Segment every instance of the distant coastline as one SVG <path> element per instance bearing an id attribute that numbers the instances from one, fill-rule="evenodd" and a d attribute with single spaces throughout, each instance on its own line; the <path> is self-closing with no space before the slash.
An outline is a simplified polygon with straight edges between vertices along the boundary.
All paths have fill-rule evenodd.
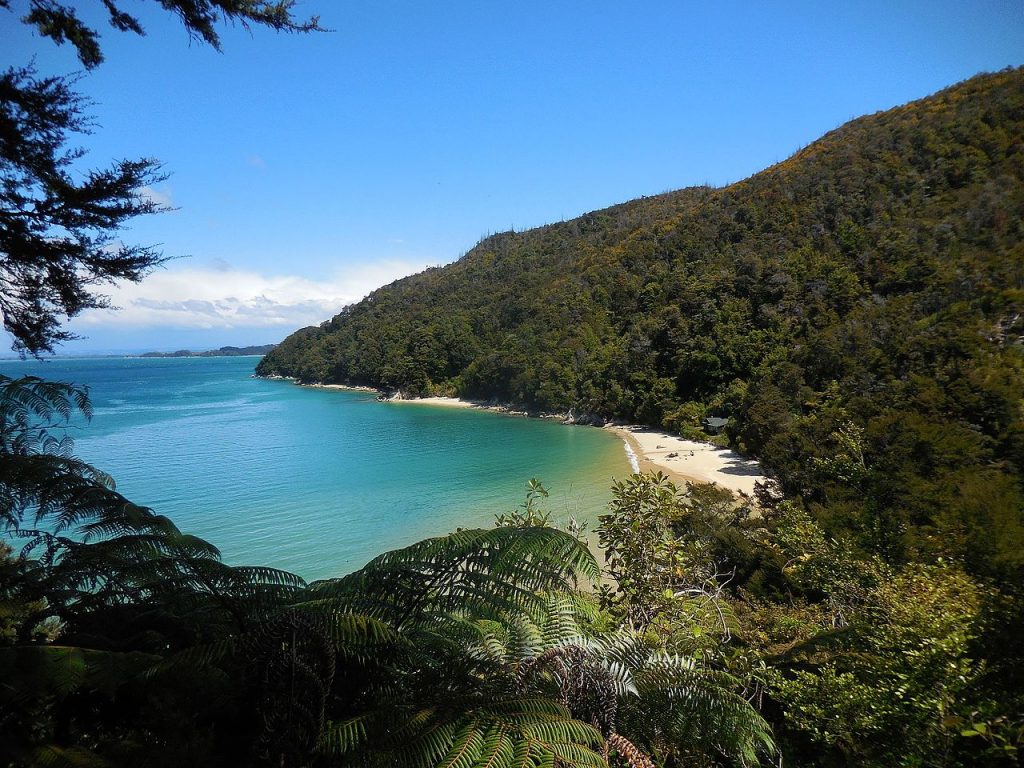
<path id="1" fill-rule="evenodd" d="M 180 350 L 169 352 L 154 351 L 142 353 L 137 357 L 150 358 L 212 357 L 247 356 L 264 356 L 277 346 L 276 344 L 249 346 L 244 347 L 226 346 L 217 349 L 202 351 Z"/>
<path id="2" fill-rule="evenodd" d="M 61 360 L 148 359 L 231 357 L 264 357 L 276 344 L 260 346 L 238 347 L 227 346 L 218 349 L 201 351 L 179 350 L 172 352 L 128 350 L 110 350 L 83 352 L 64 352 L 42 357 L 43 362 L 50 360 Z M 36 358 L 29 356 L 23 357 L 13 353 L 0 353 L 0 362 L 39 362 Z"/>

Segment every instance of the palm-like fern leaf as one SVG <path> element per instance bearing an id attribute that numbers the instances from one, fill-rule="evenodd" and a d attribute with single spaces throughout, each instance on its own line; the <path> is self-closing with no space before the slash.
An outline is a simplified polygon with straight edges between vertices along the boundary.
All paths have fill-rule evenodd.
<path id="1" fill-rule="evenodd" d="M 31 764 L 43 768 L 112 768 L 112 763 L 104 759 L 90 750 L 80 747 L 66 748 L 51 744 L 34 750 Z"/>
<path id="2" fill-rule="evenodd" d="M 313 593 L 321 598 L 332 597 L 358 607 L 360 612 L 379 616 L 400 627 L 428 613 L 457 613 L 498 618 L 540 608 L 537 592 L 563 588 L 579 574 L 594 579 L 600 574 L 596 562 L 586 546 L 568 534 L 549 528 L 538 527 L 522 529 L 501 528 L 459 531 L 448 536 L 431 539 L 380 556 L 350 577 L 313 584 Z"/>
<path id="3" fill-rule="evenodd" d="M 448 701 L 446 705 L 404 712 L 392 708 L 380 713 L 401 726 L 392 728 L 382 727 L 383 718 L 363 716 L 335 725 L 320 743 L 323 753 L 348 758 L 348 762 L 428 768 L 443 766 L 450 768 L 509 768 L 520 765 L 535 765 L 556 759 L 564 766 L 608 766 L 598 751 L 603 741 L 596 730 L 574 719 L 567 710 L 548 698 L 511 698 L 473 705 L 469 702 Z"/>
<path id="4" fill-rule="evenodd" d="M 701 751 L 707 754 L 719 753 L 743 765 L 756 765 L 760 757 L 774 753 L 774 744 L 768 724 L 743 696 L 738 694 L 739 683 L 726 673 L 703 668 L 689 658 L 653 652 L 642 667 L 632 671 L 637 693 L 620 712 L 620 724 L 632 734 L 641 735 L 648 743 L 661 745 L 663 751 L 670 753 L 689 750 Z"/>

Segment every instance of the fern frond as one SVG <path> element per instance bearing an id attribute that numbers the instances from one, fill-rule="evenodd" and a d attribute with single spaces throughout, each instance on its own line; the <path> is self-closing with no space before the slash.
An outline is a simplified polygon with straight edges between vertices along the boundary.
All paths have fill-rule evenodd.
<path id="1" fill-rule="evenodd" d="M 523 529 L 500 528 L 459 531 L 448 536 L 425 540 L 406 548 L 383 554 L 356 573 L 344 578 L 311 584 L 311 591 L 320 598 L 330 597 L 355 604 L 360 611 L 401 625 L 421 614 L 433 611 L 454 612 L 498 619 L 527 610 L 537 611 L 540 602 L 536 593 L 564 588 L 578 574 L 596 578 L 598 571 L 596 561 L 584 545 L 569 535 L 553 529 L 538 527 Z"/>
<path id="2" fill-rule="evenodd" d="M 487 737 L 475 764 L 476 768 L 509 768 L 514 765 L 515 755 L 515 740 L 509 736 L 506 727 L 497 727 Z"/>
<path id="3" fill-rule="evenodd" d="M 371 715 L 365 714 L 340 722 L 327 722 L 321 734 L 317 749 L 320 754 L 327 756 L 338 756 L 356 749 L 364 743 L 367 737 L 366 724 Z"/>
<path id="4" fill-rule="evenodd" d="M 476 762 L 483 750 L 485 741 L 484 735 L 476 722 L 471 722 L 462 727 L 456 734 L 445 756 L 438 765 L 438 768 L 471 768 Z"/>
<path id="5" fill-rule="evenodd" d="M 3 698 L 12 697 L 15 701 L 24 702 L 49 696 L 64 698 L 81 689 L 86 689 L 110 692 L 126 681 L 139 676 L 159 661 L 159 656 L 137 652 L 120 652 L 85 649 L 73 646 L 51 645 L 24 645 L 0 648 L 0 678 L 6 683 Z"/>
<path id="6" fill-rule="evenodd" d="M 113 768 L 113 764 L 93 752 L 83 747 L 74 747 L 64 748 L 52 744 L 37 748 L 33 751 L 32 764 L 41 768 Z"/>
<path id="7" fill-rule="evenodd" d="M 143 675 L 147 678 L 154 678 L 164 675 L 172 675 L 182 670 L 204 670 L 217 665 L 225 659 L 236 653 L 239 644 L 237 638 L 229 637 L 205 644 L 190 646 L 152 665 Z"/>

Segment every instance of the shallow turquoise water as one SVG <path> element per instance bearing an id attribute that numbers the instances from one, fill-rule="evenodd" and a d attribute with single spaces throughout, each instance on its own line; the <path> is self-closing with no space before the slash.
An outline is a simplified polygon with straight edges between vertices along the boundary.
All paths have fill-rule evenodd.
<path id="1" fill-rule="evenodd" d="M 380 552 L 461 527 L 490 526 L 495 515 L 523 502 L 527 480 L 538 476 L 552 492 L 547 505 L 557 521 L 571 515 L 591 522 L 609 500 L 612 480 L 631 471 L 622 443 L 612 434 L 589 427 L 568 427 L 553 422 L 442 406 L 376 402 L 371 394 L 297 387 L 289 383 L 250 378 L 258 357 L 157 359 L 142 358 L 0 361 L 0 373 L 16 376 L 28 373 L 90 387 L 94 419 L 75 431 L 76 455 L 113 475 L 122 494 L 171 517 L 181 529 L 202 536 L 220 548 L 227 562 L 274 565 L 313 580 L 354 570 Z"/>

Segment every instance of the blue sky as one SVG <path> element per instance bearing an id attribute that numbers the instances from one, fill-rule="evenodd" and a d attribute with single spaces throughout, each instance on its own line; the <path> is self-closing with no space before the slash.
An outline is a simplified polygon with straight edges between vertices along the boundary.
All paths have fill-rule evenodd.
<path id="1" fill-rule="evenodd" d="M 148 34 L 143 39 L 102 26 L 106 62 L 81 80 L 80 87 L 94 102 L 95 132 L 81 140 L 94 167 L 122 157 L 157 157 L 172 176 L 152 192 L 178 210 L 140 221 L 124 234 L 125 241 L 161 245 L 166 255 L 180 257 L 139 284 L 110 291 L 121 312 L 88 312 L 71 325 L 88 339 L 65 345 L 64 352 L 191 348 L 278 341 L 294 329 L 322 320 L 381 284 L 432 265 L 452 262 L 488 233 L 540 225 L 637 197 L 695 184 L 727 185 L 769 166 L 853 117 L 902 104 L 978 73 L 1024 64 L 1024 2 L 999 2 L 642 2 L 347 2 L 304 0 L 297 13 L 318 15 L 331 32 L 301 36 L 225 27 L 222 54 L 194 41 L 157 3 L 125 0 L 125 8 L 140 15 Z M 12 0 L 13 13 L 0 11 L 1 64 L 22 66 L 33 57 L 42 73 L 66 73 L 80 69 L 71 51 L 36 37 L 17 21 L 25 2 Z M 75 3 L 103 24 L 99 1 Z"/>

